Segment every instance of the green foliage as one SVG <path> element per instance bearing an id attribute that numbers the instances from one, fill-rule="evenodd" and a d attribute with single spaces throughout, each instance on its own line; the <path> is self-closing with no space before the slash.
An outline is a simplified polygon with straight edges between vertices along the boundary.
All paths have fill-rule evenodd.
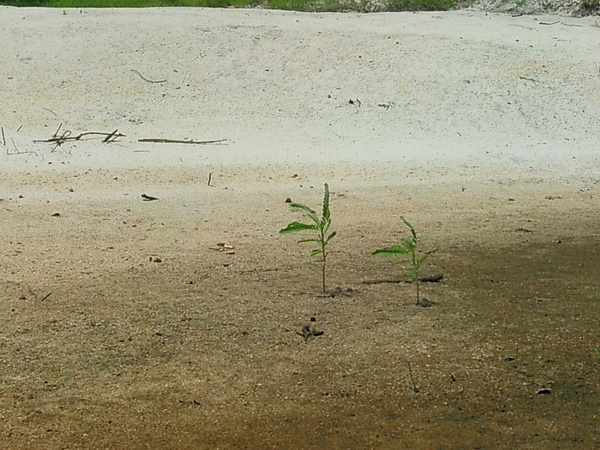
<path id="1" fill-rule="evenodd" d="M 306 223 L 295 221 L 288 224 L 286 228 L 280 230 L 280 234 L 287 234 L 310 231 L 316 232 L 316 238 L 302 239 L 297 243 L 312 243 L 317 244 L 317 247 L 311 251 L 311 256 L 317 256 L 321 257 L 322 265 L 322 284 L 323 292 L 326 293 L 326 263 L 328 254 L 327 247 L 329 243 L 336 235 L 335 231 L 328 233 L 331 226 L 330 195 L 329 185 L 325 183 L 325 190 L 321 217 L 318 217 L 317 213 L 305 204 L 297 203 L 291 203 L 291 209 L 302 211 L 309 219 L 311 223 Z"/>
<path id="2" fill-rule="evenodd" d="M 132 8 L 159 7 L 197 7 L 202 6 L 211 7 L 246 6 L 249 2 L 242 0 L 12 0 L 4 1 L 0 0 L 0 4 L 4 4 L 14 6 L 32 6 L 45 7 L 68 8 L 119 8 L 123 7 Z"/>
<path id="3" fill-rule="evenodd" d="M 594 12 L 599 12 L 600 8 L 600 0 L 581 0 L 580 7 L 580 11 L 584 14 L 588 14 L 590 15 L 596 13 Z"/>
<path id="4" fill-rule="evenodd" d="M 385 256 L 389 257 L 404 256 L 408 256 L 408 259 L 401 259 L 394 264 L 409 264 L 409 268 L 405 270 L 405 274 L 415 283 L 416 287 L 417 305 L 421 304 L 419 287 L 420 283 L 420 270 L 427 260 L 428 255 L 419 258 L 419 239 L 415 229 L 403 216 L 401 218 L 405 225 L 410 229 L 411 237 L 402 237 L 400 245 L 393 246 L 388 248 L 377 250 L 372 254 L 375 256 Z"/>
<path id="5" fill-rule="evenodd" d="M 188 7 L 253 7 L 260 5 L 269 9 L 277 9 L 314 12 L 367 11 L 369 3 L 365 0 L 358 2 L 351 0 L 0 0 L 0 5 L 68 8 L 112 8 L 127 7 L 132 8 L 155 7 L 175 7 L 179 6 Z M 389 0 L 388 4 L 382 6 L 382 11 L 421 11 L 448 10 L 454 5 L 454 0 Z"/>
<path id="6" fill-rule="evenodd" d="M 448 11 L 454 6 L 455 2 L 452 0 L 390 0 L 388 4 L 387 11 L 394 11 L 398 12 L 407 11 Z"/>

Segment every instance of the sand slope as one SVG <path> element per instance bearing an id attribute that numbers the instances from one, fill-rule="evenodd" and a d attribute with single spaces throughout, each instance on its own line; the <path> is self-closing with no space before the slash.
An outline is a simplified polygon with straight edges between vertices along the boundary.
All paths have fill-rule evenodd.
<path id="1" fill-rule="evenodd" d="M 30 141 L 51 136 L 59 124 L 74 133 L 118 130 L 128 136 L 106 156 L 106 147 L 90 141 L 62 153 L 63 162 L 73 165 L 137 166 L 185 165 L 338 162 L 382 163 L 415 160 L 430 165 L 469 162 L 506 167 L 511 171 L 521 168 L 596 176 L 600 121 L 600 30 L 591 19 L 497 15 L 473 12 L 381 14 L 311 14 L 257 10 L 162 9 L 127 10 L 87 10 L 0 8 L 0 41 L 5 42 L 0 80 L 1 123 L 8 141 L 5 151 L 14 152 L 12 138 L 20 150 L 46 154 L 48 147 Z M 207 149 L 139 144 L 137 138 L 229 139 L 227 146 Z M 5 169 L 23 169 L 23 158 L 2 156 L 0 162 Z M 145 82 L 134 70 L 155 81 L 166 80 L 163 84 Z M 151 149 L 151 157 L 133 151 Z M 27 170 L 38 160 L 28 157 Z"/>

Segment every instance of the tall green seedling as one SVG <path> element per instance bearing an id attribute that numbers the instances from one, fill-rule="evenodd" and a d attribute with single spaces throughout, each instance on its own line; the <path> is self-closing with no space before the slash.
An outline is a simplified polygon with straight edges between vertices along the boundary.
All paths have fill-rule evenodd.
<path id="1" fill-rule="evenodd" d="M 302 239 L 297 243 L 312 243 L 317 244 L 317 248 L 312 250 L 311 256 L 317 256 L 321 258 L 322 266 L 322 284 L 323 292 L 326 293 L 326 266 L 328 253 L 327 246 L 331 240 L 336 236 L 336 231 L 329 232 L 331 226 L 330 195 L 329 185 L 325 183 L 325 191 L 322 210 L 322 216 L 318 217 L 317 213 L 305 204 L 297 203 L 291 203 L 291 208 L 295 210 L 300 210 L 309 218 L 311 223 L 304 223 L 297 221 L 292 222 L 279 232 L 282 234 L 288 234 L 302 232 L 315 232 L 316 237 L 307 239 Z"/>
<path id="2" fill-rule="evenodd" d="M 410 229 L 411 237 L 402 237 L 399 245 L 393 246 L 388 248 L 377 250 L 372 254 L 376 256 L 389 256 L 393 257 L 400 256 L 407 256 L 408 258 L 396 262 L 395 265 L 408 264 L 409 266 L 404 273 L 416 284 L 416 291 L 417 305 L 421 305 L 420 292 L 420 270 L 427 260 L 428 254 L 420 257 L 419 252 L 419 239 L 415 229 L 403 216 L 401 218 L 405 225 Z"/>

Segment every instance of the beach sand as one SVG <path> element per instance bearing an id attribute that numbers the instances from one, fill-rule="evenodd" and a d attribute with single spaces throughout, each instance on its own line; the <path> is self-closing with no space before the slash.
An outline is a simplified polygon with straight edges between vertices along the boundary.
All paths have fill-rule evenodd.
<path id="1" fill-rule="evenodd" d="M 0 7 L 0 41 L 3 45 L 0 85 L 2 141 L 0 160 L 0 362 L 0 441 L 8 448 L 597 448 L 600 444 L 597 421 L 600 399 L 598 384 L 600 225 L 600 29 L 595 18 L 502 15 L 471 11 L 438 13 L 312 14 L 251 9 L 27 9 Z M 287 198 L 320 210 L 324 182 L 330 184 L 333 228 L 339 233 L 330 245 L 327 295 L 322 294 L 319 261 L 294 238 L 277 232 L 301 215 L 290 210 Z M 443 274 L 442 282 L 421 284 L 422 294 L 435 303 L 432 308 L 415 307 L 414 287 L 388 259 L 370 257 L 373 250 L 395 244 L 407 232 L 402 215 L 418 229 L 422 251 L 431 253 L 423 275 Z M 312 316 L 324 334 L 305 341 L 298 334 Z M 150 143 L 143 139 L 218 141 L 214 143 Z M 112 132 L 124 135 L 106 144 L 101 140 Z"/>

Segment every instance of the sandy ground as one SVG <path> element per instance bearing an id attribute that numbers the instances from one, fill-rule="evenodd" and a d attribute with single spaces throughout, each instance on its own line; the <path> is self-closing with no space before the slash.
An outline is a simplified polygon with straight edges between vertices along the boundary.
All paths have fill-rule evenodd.
<path id="1" fill-rule="evenodd" d="M 600 32 L 595 19 L 552 16 L 506 16 L 474 12 L 383 14 L 309 14 L 255 10 L 160 9 L 140 10 L 54 10 L 0 8 L 0 41 L 3 45 L 0 85 L 2 141 L 0 192 L 0 440 L 6 448 L 556 448 L 598 448 L 599 362 L 594 352 L 600 345 L 600 212 Z M 338 234 L 330 248 L 328 297 L 321 294 L 318 262 L 292 237 L 280 236 L 277 231 L 298 216 L 289 210 L 286 197 L 319 208 L 325 181 L 331 185 L 333 221 Z M 372 250 L 395 243 L 403 233 L 402 214 L 418 228 L 424 252 L 433 250 L 424 274 L 444 274 L 442 282 L 423 284 L 424 295 L 436 303 L 429 309 L 414 305 L 414 288 L 388 260 L 370 257 Z M 108 144 L 96 135 L 60 144 L 33 141 L 57 137 L 118 130 L 123 136 Z M 312 316 L 324 334 L 305 342 L 298 334 Z M 207 145 L 138 142 L 147 139 L 225 140 Z M 144 202 L 141 193 L 159 198 Z"/>

